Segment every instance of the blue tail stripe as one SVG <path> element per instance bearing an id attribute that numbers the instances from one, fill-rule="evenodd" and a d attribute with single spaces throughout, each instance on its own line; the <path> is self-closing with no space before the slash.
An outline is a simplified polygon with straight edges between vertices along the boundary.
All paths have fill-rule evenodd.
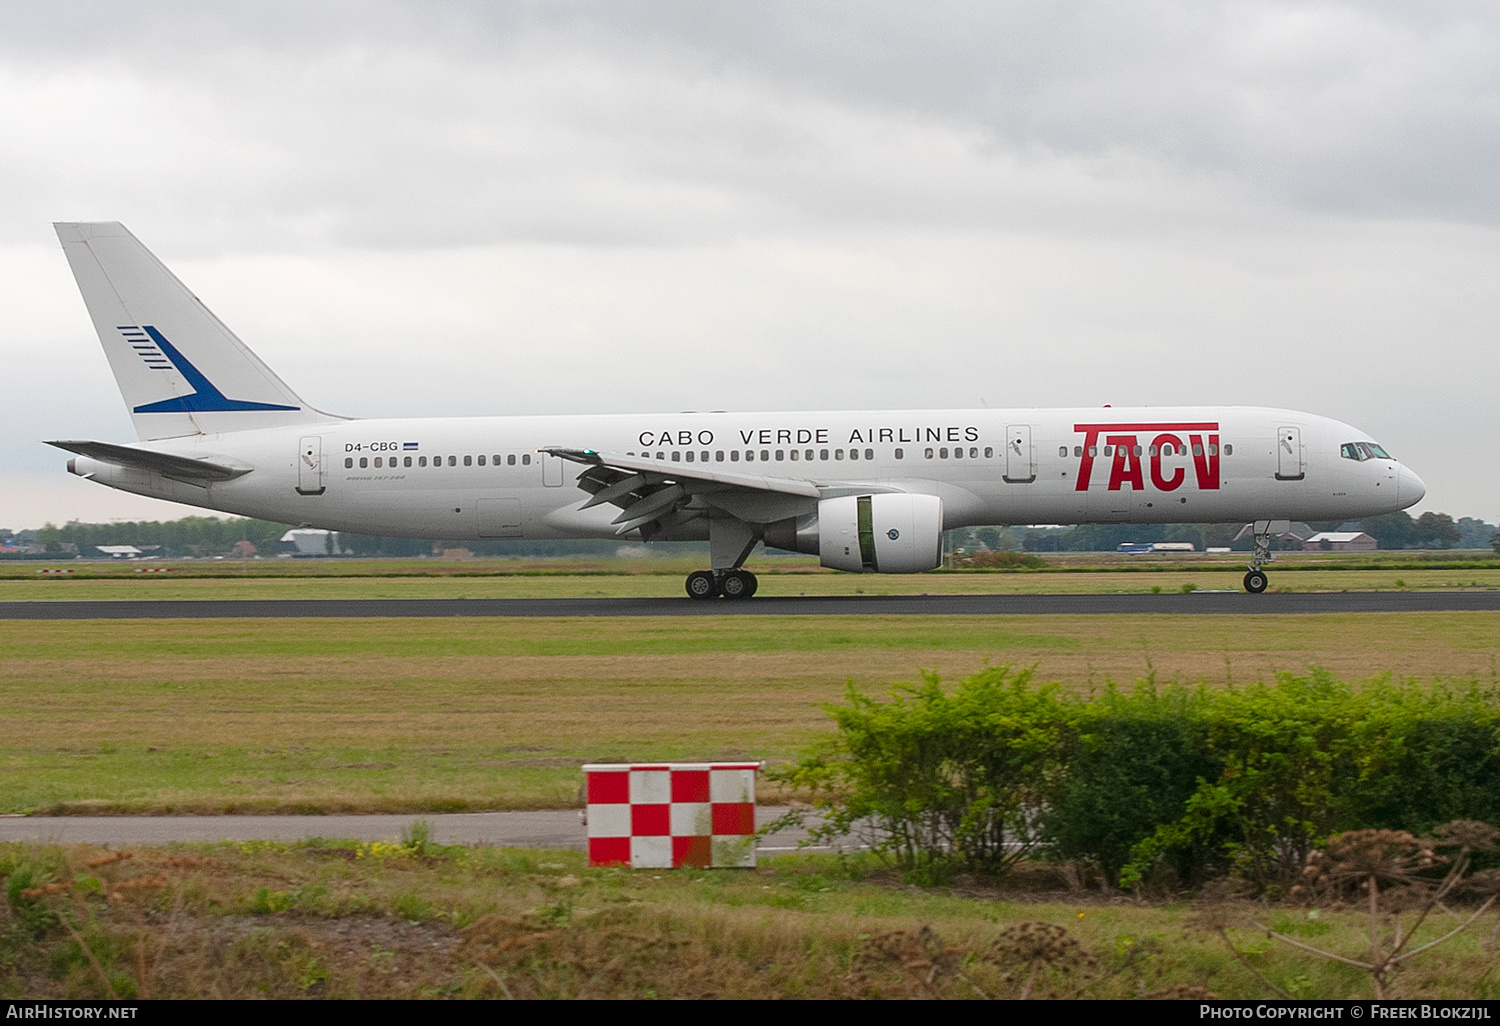
<path id="1" fill-rule="evenodd" d="M 202 412 L 273 411 L 296 411 L 301 407 L 228 399 L 152 325 L 142 325 L 143 329 L 193 388 L 193 394 L 135 407 L 133 413 Z"/>

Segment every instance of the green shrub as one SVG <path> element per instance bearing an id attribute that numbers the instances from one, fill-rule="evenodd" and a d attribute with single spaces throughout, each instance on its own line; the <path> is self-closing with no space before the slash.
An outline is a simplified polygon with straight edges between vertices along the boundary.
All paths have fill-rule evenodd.
<path id="1" fill-rule="evenodd" d="M 1439 823 L 1465 818 L 1500 825 L 1500 703 L 1493 688 L 1423 687 L 1377 680 L 1357 689 L 1316 668 L 1306 675 L 1282 674 L 1271 684 L 1212 691 L 1143 682 L 1127 693 L 1111 687 L 1095 697 L 1074 697 L 1003 667 L 986 669 L 946 690 L 934 674 L 880 702 L 849 688 L 844 703 L 828 707 L 839 733 L 831 747 L 778 775 L 812 791 L 826 818 L 814 835 L 823 839 L 857 833 L 916 881 L 935 882 L 960 867 L 993 874 L 1034 853 L 1094 863 L 1109 884 L 1181 886 L 1232 873 L 1267 891 L 1291 886 L 1315 847 L 1333 833 L 1369 828 L 1426 832 Z"/>
<path id="2" fill-rule="evenodd" d="M 1127 695 L 1110 688 L 1096 701 L 1073 704 L 1069 711 L 1070 750 L 1043 820 L 1050 853 L 1056 858 L 1094 860 L 1110 885 L 1119 884 L 1119 873 L 1136 845 L 1151 835 L 1159 824 L 1180 818 L 1198 781 L 1215 773 L 1205 742 L 1206 727 L 1201 708 L 1208 699 L 1203 692 L 1174 687 L 1161 691 L 1144 681 Z"/>
<path id="3" fill-rule="evenodd" d="M 887 702 L 878 702 L 849 687 L 845 704 L 828 707 L 840 731 L 838 752 L 808 759 L 782 777 L 812 787 L 822 795 L 827 817 L 817 836 L 841 836 L 862 829 L 875 851 L 890 858 L 913 879 L 933 883 L 959 865 L 993 873 L 1028 855 L 1040 840 L 1036 813 L 1043 807 L 1045 788 L 1066 745 L 1064 716 L 1057 685 L 1032 686 L 1029 672 L 1013 674 L 1006 667 L 987 669 L 960 682 L 951 695 L 944 691 L 937 676 L 929 673 L 920 685 L 898 688 Z"/>

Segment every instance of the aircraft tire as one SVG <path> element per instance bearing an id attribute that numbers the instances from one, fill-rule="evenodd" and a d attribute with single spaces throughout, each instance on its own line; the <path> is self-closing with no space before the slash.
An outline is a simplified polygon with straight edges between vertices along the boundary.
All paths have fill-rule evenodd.
<path id="1" fill-rule="evenodd" d="M 753 574 L 742 570 L 735 570 L 725 574 L 720 582 L 720 589 L 724 598 L 732 600 L 742 600 L 750 598 L 756 591 L 756 580 Z"/>
<path id="2" fill-rule="evenodd" d="M 711 572 L 705 571 L 697 571 L 688 575 L 685 582 L 686 591 L 689 597 L 695 600 L 708 600 L 718 597 L 720 593 L 719 582 Z"/>
<path id="3" fill-rule="evenodd" d="M 1245 590 L 1251 594 L 1259 594 L 1265 591 L 1268 583 L 1266 574 L 1258 569 L 1247 572 L 1243 580 Z"/>
<path id="4" fill-rule="evenodd" d="M 754 596 L 758 590 L 758 580 L 755 574 L 748 571 L 741 571 L 748 580 L 748 591 L 744 597 L 749 598 Z"/>

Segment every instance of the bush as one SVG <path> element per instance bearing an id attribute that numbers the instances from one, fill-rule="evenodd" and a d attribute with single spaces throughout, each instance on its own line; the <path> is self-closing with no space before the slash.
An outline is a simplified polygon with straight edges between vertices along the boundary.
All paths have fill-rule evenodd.
<path id="1" fill-rule="evenodd" d="M 1373 682 L 1358 689 L 1322 671 L 1279 675 L 1273 684 L 1215 691 L 1141 683 L 1128 694 L 1112 688 L 1095 697 L 1073 697 L 1000 666 L 964 679 L 949 693 L 934 674 L 880 702 L 849 688 L 845 703 L 828 707 L 839 731 L 833 746 L 780 775 L 811 790 L 825 814 L 820 839 L 863 831 L 873 848 L 914 878 L 933 881 L 960 867 L 995 874 L 1034 852 L 1096 864 L 1108 884 L 1195 885 L 1227 872 L 1266 890 L 1290 887 L 1315 847 L 1336 832 L 1363 829 L 1427 830 L 1448 820 L 1465 819 L 1500 825 L 1500 704 L 1493 689 Z"/>
<path id="2" fill-rule="evenodd" d="M 812 756 L 782 777 L 820 793 L 827 816 L 816 836 L 843 836 L 860 829 L 875 851 L 889 857 L 911 878 L 934 883 L 959 865 L 993 873 L 1028 855 L 1040 839 L 1035 815 L 1043 805 L 1045 787 L 1065 747 L 1063 710 L 1056 685 L 1032 686 L 1029 671 L 1013 674 L 1004 667 L 988 669 L 962 681 L 950 696 L 933 673 L 924 676 L 923 684 L 897 689 L 889 702 L 878 702 L 849 687 L 845 704 L 828 707 L 841 735 L 837 752 Z"/>

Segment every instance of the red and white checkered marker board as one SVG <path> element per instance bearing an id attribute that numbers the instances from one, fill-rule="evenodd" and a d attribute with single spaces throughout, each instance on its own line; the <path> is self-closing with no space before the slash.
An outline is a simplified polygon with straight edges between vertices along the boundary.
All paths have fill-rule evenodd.
<path id="1" fill-rule="evenodd" d="M 593 764 L 582 767 L 586 775 L 588 853 L 590 865 L 627 865 L 633 868 L 730 868 L 755 866 L 755 779 L 760 763 L 697 763 L 689 764 Z"/>

